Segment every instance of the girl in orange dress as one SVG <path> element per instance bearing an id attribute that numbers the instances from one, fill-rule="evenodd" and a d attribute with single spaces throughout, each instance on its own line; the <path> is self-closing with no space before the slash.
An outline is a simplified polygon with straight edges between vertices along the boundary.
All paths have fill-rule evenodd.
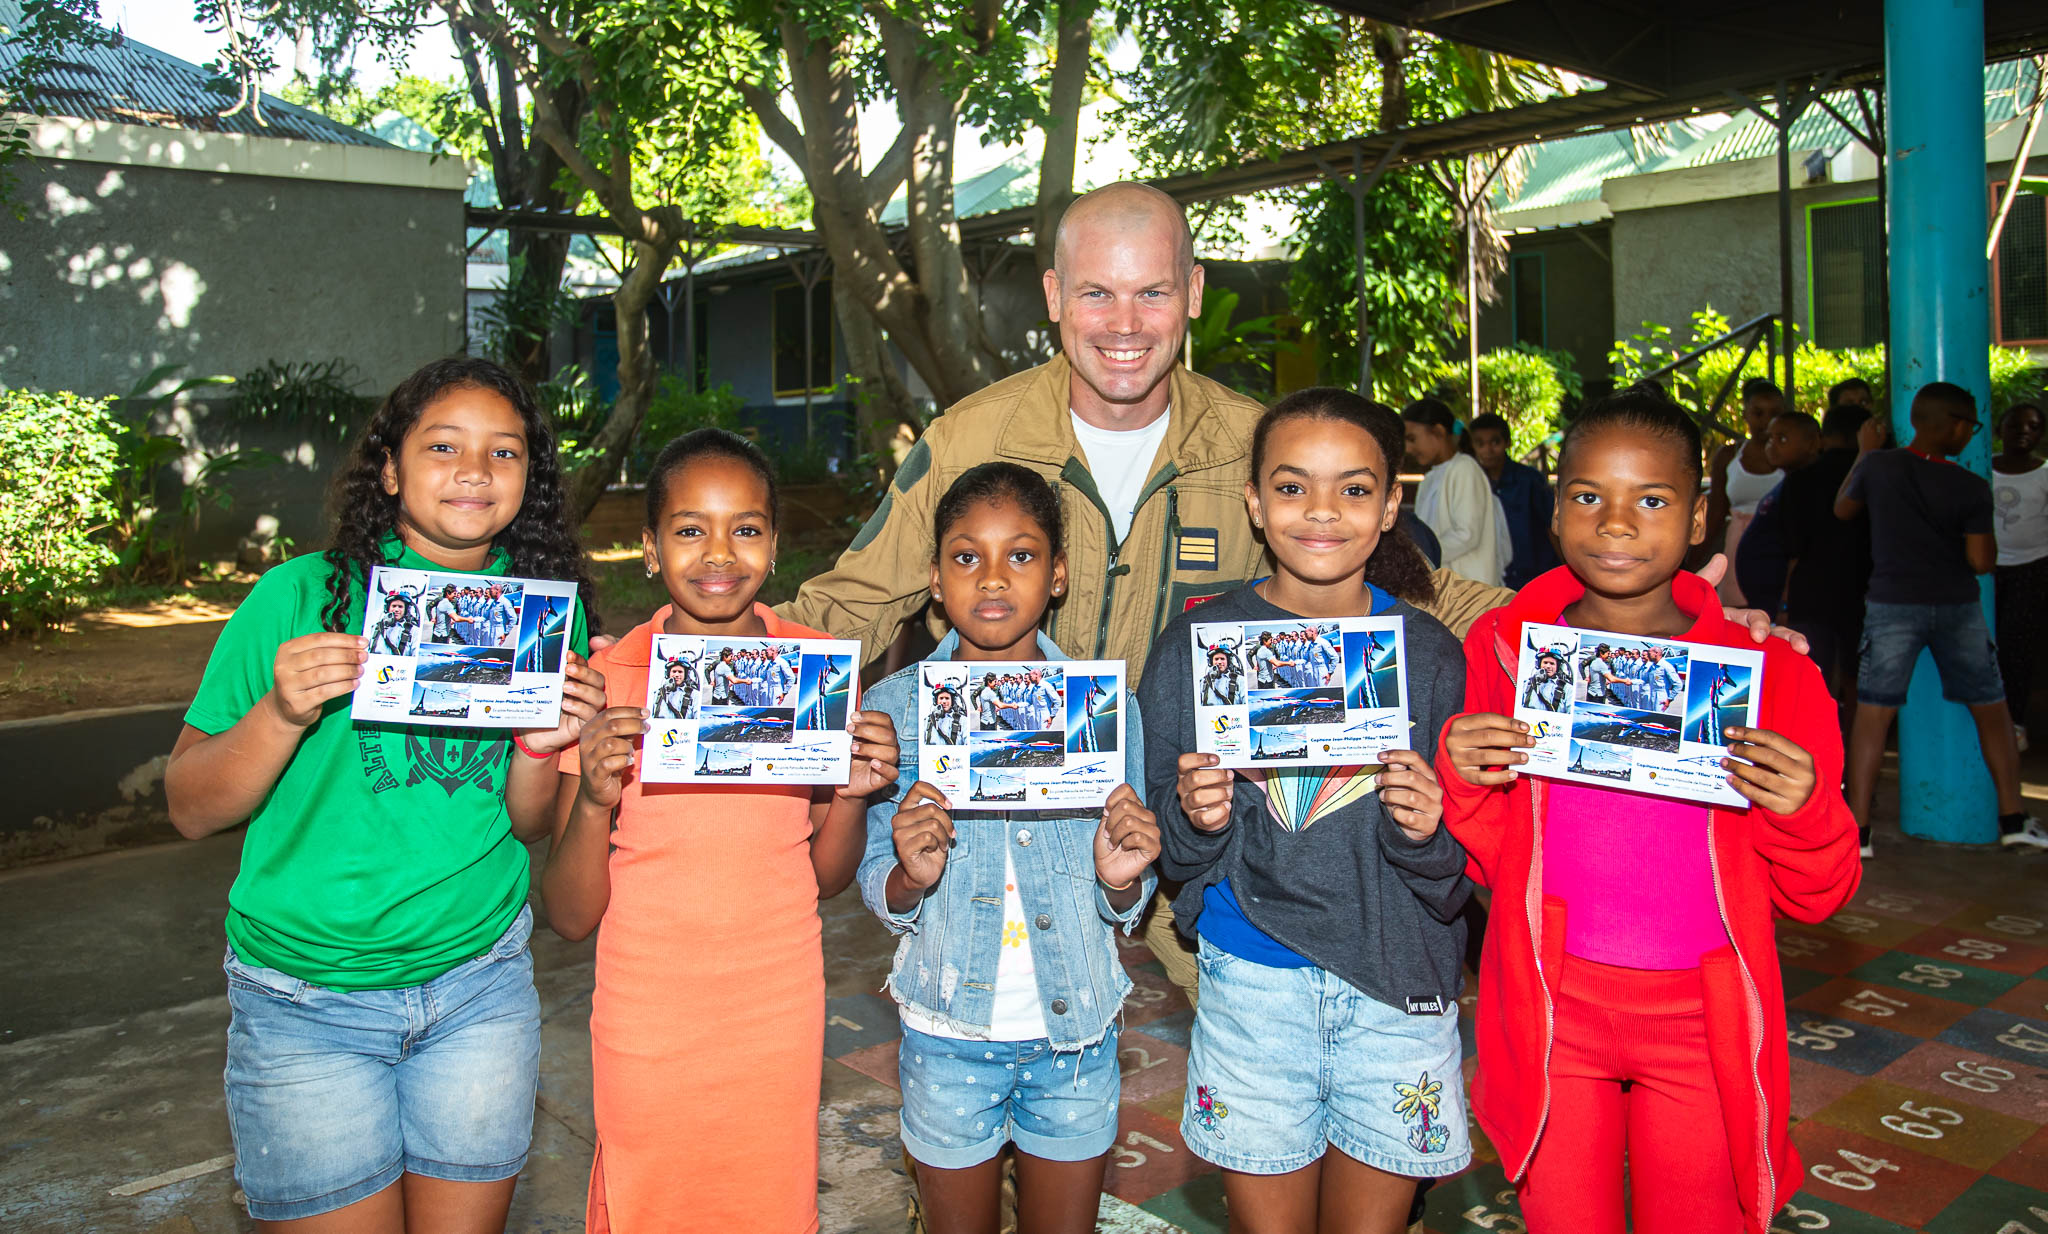
<path id="1" fill-rule="evenodd" d="M 647 725 L 646 675 L 655 632 L 736 637 L 823 637 L 779 618 L 753 598 L 775 562 L 776 489 L 771 468 L 756 446 L 724 430 L 703 429 L 672 441 L 657 458 L 648 486 L 648 523 L 643 535 L 647 571 L 661 576 L 674 602 L 591 660 L 605 676 L 608 709 L 586 726 L 584 740 L 564 754 L 553 841 L 540 888 L 552 929 L 571 940 L 584 938 L 601 922 L 591 1020 L 594 1112 L 598 1138 L 587 1203 L 588 1231 L 798 1234 L 817 1230 L 817 1128 L 823 1043 L 824 977 L 817 903 L 849 885 L 862 854 L 869 797 L 893 789 L 898 754 L 893 724 L 882 712 L 854 712 L 852 782 L 839 787 L 642 784 L 635 773 L 636 748 Z"/>

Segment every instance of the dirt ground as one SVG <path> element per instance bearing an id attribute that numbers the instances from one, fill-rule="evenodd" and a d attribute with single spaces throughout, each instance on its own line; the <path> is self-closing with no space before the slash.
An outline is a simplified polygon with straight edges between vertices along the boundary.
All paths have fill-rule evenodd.
<path id="1" fill-rule="evenodd" d="M 256 578 L 239 576 L 165 599 L 89 612 L 66 629 L 35 640 L 0 641 L 0 722 L 90 709 L 184 702 L 193 697 L 221 628 Z M 666 600 L 658 585 L 644 577 L 638 548 L 614 548 L 594 551 L 603 630 L 616 635 L 643 621 Z M 792 596 L 802 580 L 828 568 L 850 535 L 842 532 L 804 532 L 786 536 L 778 571 L 761 593 L 761 600 L 775 604 Z"/>

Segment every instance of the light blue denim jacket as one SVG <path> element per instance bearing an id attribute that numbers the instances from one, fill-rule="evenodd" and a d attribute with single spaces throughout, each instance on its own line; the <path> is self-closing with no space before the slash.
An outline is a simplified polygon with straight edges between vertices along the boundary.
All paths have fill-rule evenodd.
<path id="1" fill-rule="evenodd" d="M 886 879 L 897 864 L 892 836 L 897 804 L 920 777 L 916 707 L 917 664 L 885 678 L 864 694 L 862 707 L 887 712 L 895 723 L 900 749 L 898 783 L 891 798 L 868 808 L 868 838 L 858 877 L 864 901 L 900 939 L 887 986 L 896 1001 L 940 1024 L 986 1033 L 992 1020 L 994 986 L 1004 924 L 1005 846 L 1016 871 L 1018 894 L 1033 926 L 1030 935 L 1041 1006 L 1054 1051 L 1077 1051 L 1102 1039 L 1132 985 L 1117 956 L 1113 930 L 1133 930 L 1157 883 L 1148 867 L 1133 907 L 1121 914 L 1112 909 L 1095 876 L 1093 846 L 1100 810 L 953 811 L 956 841 L 940 880 L 910 913 L 892 914 L 886 904 Z M 1124 700 L 1126 782 L 1144 796 L 1142 730 L 1135 695 L 1127 689 Z M 958 648 L 959 635 L 951 631 L 930 659 L 950 660 Z M 1038 654 L 1045 660 L 1069 659 L 1041 633 Z"/>

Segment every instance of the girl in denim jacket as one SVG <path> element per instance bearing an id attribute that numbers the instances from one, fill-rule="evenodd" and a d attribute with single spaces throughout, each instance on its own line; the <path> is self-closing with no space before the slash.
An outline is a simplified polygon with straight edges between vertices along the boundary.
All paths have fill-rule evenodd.
<path id="1" fill-rule="evenodd" d="M 902 1136 L 916 1172 L 932 1234 L 996 1228 L 1002 1146 L 1017 1145 L 1019 1209 L 1028 1230 L 1078 1232 L 1093 1230 L 1108 1151 L 1115 1139 L 1120 1082 L 1116 1048 L 1119 1009 L 1132 984 L 1117 960 L 1113 929 L 1131 930 L 1152 892 L 1161 835 L 1134 787 L 1143 767 L 1136 705 L 1124 697 L 1127 779 L 1100 810 L 959 811 L 919 775 L 917 745 L 903 742 L 896 798 L 871 806 L 859 880 L 865 901 L 901 939 L 888 985 L 901 1011 Z M 1042 477 L 1013 463 L 988 463 L 963 473 L 936 506 L 931 591 L 953 627 L 931 661 L 1017 661 L 1065 659 L 1037 625 L 1066 582 L 1058 499 Z M 877 683 L 866 705 L 893 716 L 900 734 L 915 734 L 919 665 Z"/>

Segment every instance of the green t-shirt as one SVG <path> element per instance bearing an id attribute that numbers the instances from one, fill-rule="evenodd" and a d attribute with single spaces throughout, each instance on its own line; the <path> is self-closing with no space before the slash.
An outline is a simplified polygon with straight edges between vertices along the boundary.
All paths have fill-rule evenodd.
<path id="1" fill-rule="evenodd" d="M 527 898 L 529 878 L 526 849 L 511 833 L 503 792 L 513 750 L 509 730 L 363 723 L 350 719 L 351 695 L 329 701 L 248 825 L 239 874 L 230 891 L 226 934 L 241 957 L 325 987 L 349 991 L 420 985 L 485 952 L 512 923 Z M 331 569 L 323 556 L 309 553 L 267 572 L 225 625 L 185 721 L 213 735 L 238 722 L 272 687 L 276 650 L 286 640 L 321 631 Z M 386 558 L 401 568 L 452 573 L 392 541 Z M 579 654 L 587 650 L 585 615 L 578 604 L 570 641 Z M 510 560 L 500 551 L 481 574 L 505 575 Z M 351 632 L 360 620 L 364 589 L 354 586 Z"/>

